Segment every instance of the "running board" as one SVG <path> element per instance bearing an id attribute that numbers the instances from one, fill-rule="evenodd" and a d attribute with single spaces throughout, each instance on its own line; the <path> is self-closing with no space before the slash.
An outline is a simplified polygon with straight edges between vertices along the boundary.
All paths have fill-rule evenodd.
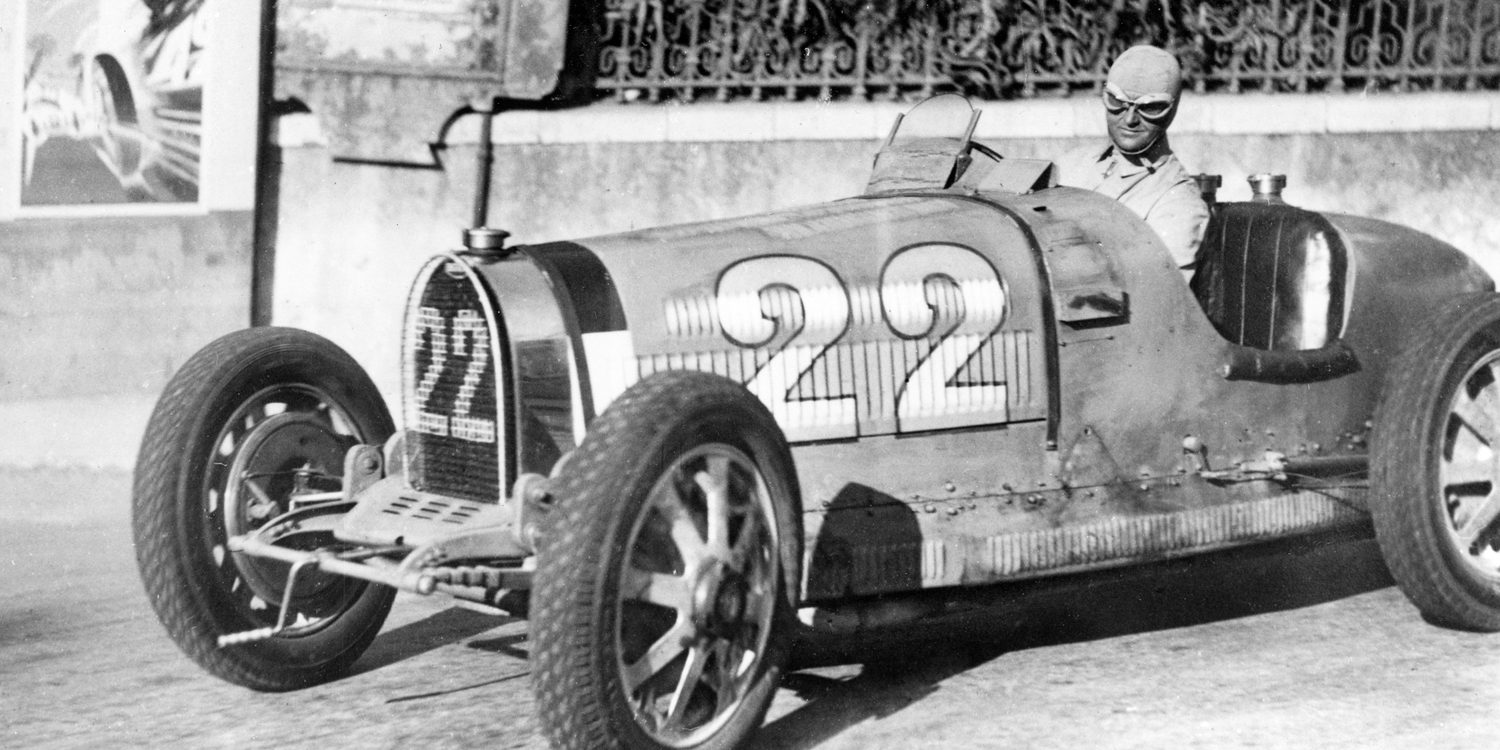
<path id="1" fill-rule="evenodd" d="M 1369 522 L 1364 488 L 1328 488 L 1290 492 L 1274 497 L 1172 512 L 1110 517 L 1048 528 L 993 534 L 965 534 L 955 528 L 951 535 L 941 535 L 919 528 L 908 529 L 909 539 L 873 538 L 872 529 L 903 529 L 892 521 L 860 509 L 842 529 L 834 530 L 839 521 L 831 516 L 805 551 L 805 601 L 824 602 L 848 597 L 1013 581 L 1120 566 L 1187 555 Z M 895 513 L 911 513 L 903 505 Z"/>

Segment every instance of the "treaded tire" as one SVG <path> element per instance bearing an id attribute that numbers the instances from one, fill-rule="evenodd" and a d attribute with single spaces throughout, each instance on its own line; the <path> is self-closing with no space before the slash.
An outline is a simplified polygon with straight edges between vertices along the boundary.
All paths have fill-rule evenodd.
<path id="1" fill-rule="evenodd" d="M 795 598 L 800 578 L 800 503 L 791 457 L 783 435 L 762 403 L 738 384 L 717 376 L 694 372 L 668 372 L 650 376 L 626 391 L 594 422 L 554 487 L 555 506 L 546 523 L 532 595 L 532 682 L 541 725 L 555 747 L 576 749 L 681 747 L 734 748 L 758 728 L 780 681 L 795 624 Z M 675 685 L 690 684 L 688 663 L 698 656 L 697 646 L 683 646 L 676 677 L 666 665 L 630 693 L 630 635 L 651 612 L 651 607 L 629 599 L 623 583 L 646 557 L 671 556 L 645 543 L 658 509 L 686 501 L 710 470 L 691 470 L 700 456 L 730 467 L 722 472 L 758 473 L 769 500 L 746 501 L 742 508 L 771 508 L 774 518 L 757 520 L 756 535 L 774 529 L 776 543 L 759 545 L 757 557 L 777 567 L 764 577 L 771 592 L 744 599 L 747 613 L 769 602 L 768 636 L 752 667 L 744 670 L 744 690 L 712 690 L 713 716 L 682 736 L 668 737 L 672 722 L 643 717 L 639 704 L 658 676 Z M 711 623 L 676 643 L 710 643 L 717 626 Z M 705 697 L 703 688 L 677 689 L 685 706 Z M 748 520 L 741 520 L 735 546 L 753 541 Z M 682 581 L 695 580 L 696 563 L 682 562 Z M 748 649 L 710 664 L 744 663 Z M 694 611 L 690 619 L 709 618 L 716 605 Z M 730 709 L 718 707 L 723 695 L 740 696 Z M 673 640 L 663 635 L 657 645 Z M 679 608 L 676 623 L 685 621 Z"/>
<path id="2" fill-rule="evenodd" d="M 1459 473 L 1477 464 L 1466 457 L 1473 453 L 1500 452 L 1500 445 L 1480 437 L 1490 427 L 1470 428 L 1461 412 L 1471 414 L 1471 420 L 1500 424 L 1500 408 L 1492 408 L 1479 420 L 1470 409 L 1474 395 L 1499 390 L 1489 366 L 1500 361 L 1500 294 L 1482 293 L 1460 296 L 1450 301 L 1422 327 L 1426 337 L 1414 343 L 1395 361 L 1375 413 L 1371 446 L 1372 516 L 1377 539 L 1388 567 L 1401 589 L 1430 622 L 1448 627 L 1479 631 L 1500 631 L 1500 552 L 1492 548 L 1500 542 L 1500 532 L 1492 522 L 1476 543 L 1465 546 L 1458 533 L 1488 492 L 1500 499 L 1500 475 L 1491 459 L 1477 478 Z"/>
<path id="3" fill-rule="evenodd" d="M 242 558 L 223 546 L 228 534 L 257 522 L 242 511 L 258 501 L 244 478 L 231 490 L 233 470 L 245 459 L 263 455 L 282 464 L 297 460 L 328 475 L 328 484 L 343 471 L 342 451 L 356 443 L 381 443 L 395 428 L 374 384 L 352 358 L 327 339 L 300 330 L 268 327 L 235 332 L 216 340 L 189 359 L 168 383 L 152 414 L 141 447 L 134 476 L 132 524 L 138 565 L 147 595 L 169 635 L 184 652 L 207 671 L 227 681 L 259 690 L 281 691 L 326 681 L 344 673 L 375 637 L 393 602 L 394 589 L 331 576 L 313 577 L 300 584 L 296 611 L 313 614 L 301 625 L 269 639 L 220 649 L 217 636 L 274 625 L 280 601 L 267 594 L 257 603 L 249 580 L 285 582 L 286 565 Z M 259 480 L 281 497 L 281 507 L 261 506 L 259 518 L 286 510 L 290 469 Z M 312 594 L 303 598 L 302 587 L 311 585 Z"/>

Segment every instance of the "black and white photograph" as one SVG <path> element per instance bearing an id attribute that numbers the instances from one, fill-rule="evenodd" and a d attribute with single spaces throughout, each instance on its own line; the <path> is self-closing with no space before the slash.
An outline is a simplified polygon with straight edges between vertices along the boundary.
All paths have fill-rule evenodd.
<path id="1" fill-rule="evenodd" d="M 139 0 L 27 0 L 23 102 L 17 130 L 22 139 L 21 206 L 141 202 L 194 203 L 198 198 L 204 79 L 210 66 L 204 1 L 147 3 Z"/>
<path id="2" fill-rule="evenodd" d="M 1500 697 L 1500 33 L 1500 4 L 1471 0 L 3 0 L 0 20 L 0 513 L 0 746 L 23 748 L 511 748 L 531 750 L 1493 748 Z"/>

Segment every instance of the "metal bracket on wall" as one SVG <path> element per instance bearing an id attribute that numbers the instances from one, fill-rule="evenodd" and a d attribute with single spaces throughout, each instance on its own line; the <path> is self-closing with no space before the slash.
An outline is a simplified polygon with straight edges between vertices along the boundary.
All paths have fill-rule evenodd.
<path id="1" fill-rule="evenodd" d="M 426 144 L 429 151 L 430 162 L 377 159 L 355 156 L 333 155 L 332 160 L 336 163 L 351 164 L 392 168 L 443 171 L 445 166 L 442 160 L 442 154 L 448 147 L 447 139 L 450 129 L 460 118 L 480 112 L 471 105 L 465 105 L 453 111 L 439 128 L 436 140 Z"/>
<path id="2" fill-rule="evenodd" d="M 476 114 L 481 117 L 476 158 L 476 183 L 471 226 L 473 231 L 465 233 L 465 244 L 469 249 L 489 252 L 502 250 L 504 238 L 508 233 L 498 230 L 488 230 L 487 223 L 491 190 L 491 175 L 493 164 L 492 126 L 494 118 L 503 112 L 524 109 L 544 109 L 554 103 L 504 97 L 491 97 L 487 108 L 477 108 L 471 103 L 454 110 L 440 126 L 436 140 L 427 144 L 431 160 L 427 162 L 400 160 L 388 160 L 334 155 L 333 162 L 340 163 L 406 169 L 445 171 L 442 154 L 448 147 L 447 141 L 450 130 L 457 121 L 466 116 Z M 494 235 L 498 238 L 482 247 L 474 247 L 470 237 L 475 231 L 486 237 Z"/>

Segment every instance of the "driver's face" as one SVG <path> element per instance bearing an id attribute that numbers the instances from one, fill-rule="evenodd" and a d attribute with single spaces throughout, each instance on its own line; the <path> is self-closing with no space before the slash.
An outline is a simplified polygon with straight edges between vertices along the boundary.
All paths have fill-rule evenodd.
<path id="1" fill-rule="evenodd" d="M 1137 107 L 1127 107 L 1118 112 L 1105 111 L 1108 133 L 1116 148 L 1128 154 L 1138 154 L 1147 149 L 1165 132 L 1168 122 L 1143 118 Z"/>

